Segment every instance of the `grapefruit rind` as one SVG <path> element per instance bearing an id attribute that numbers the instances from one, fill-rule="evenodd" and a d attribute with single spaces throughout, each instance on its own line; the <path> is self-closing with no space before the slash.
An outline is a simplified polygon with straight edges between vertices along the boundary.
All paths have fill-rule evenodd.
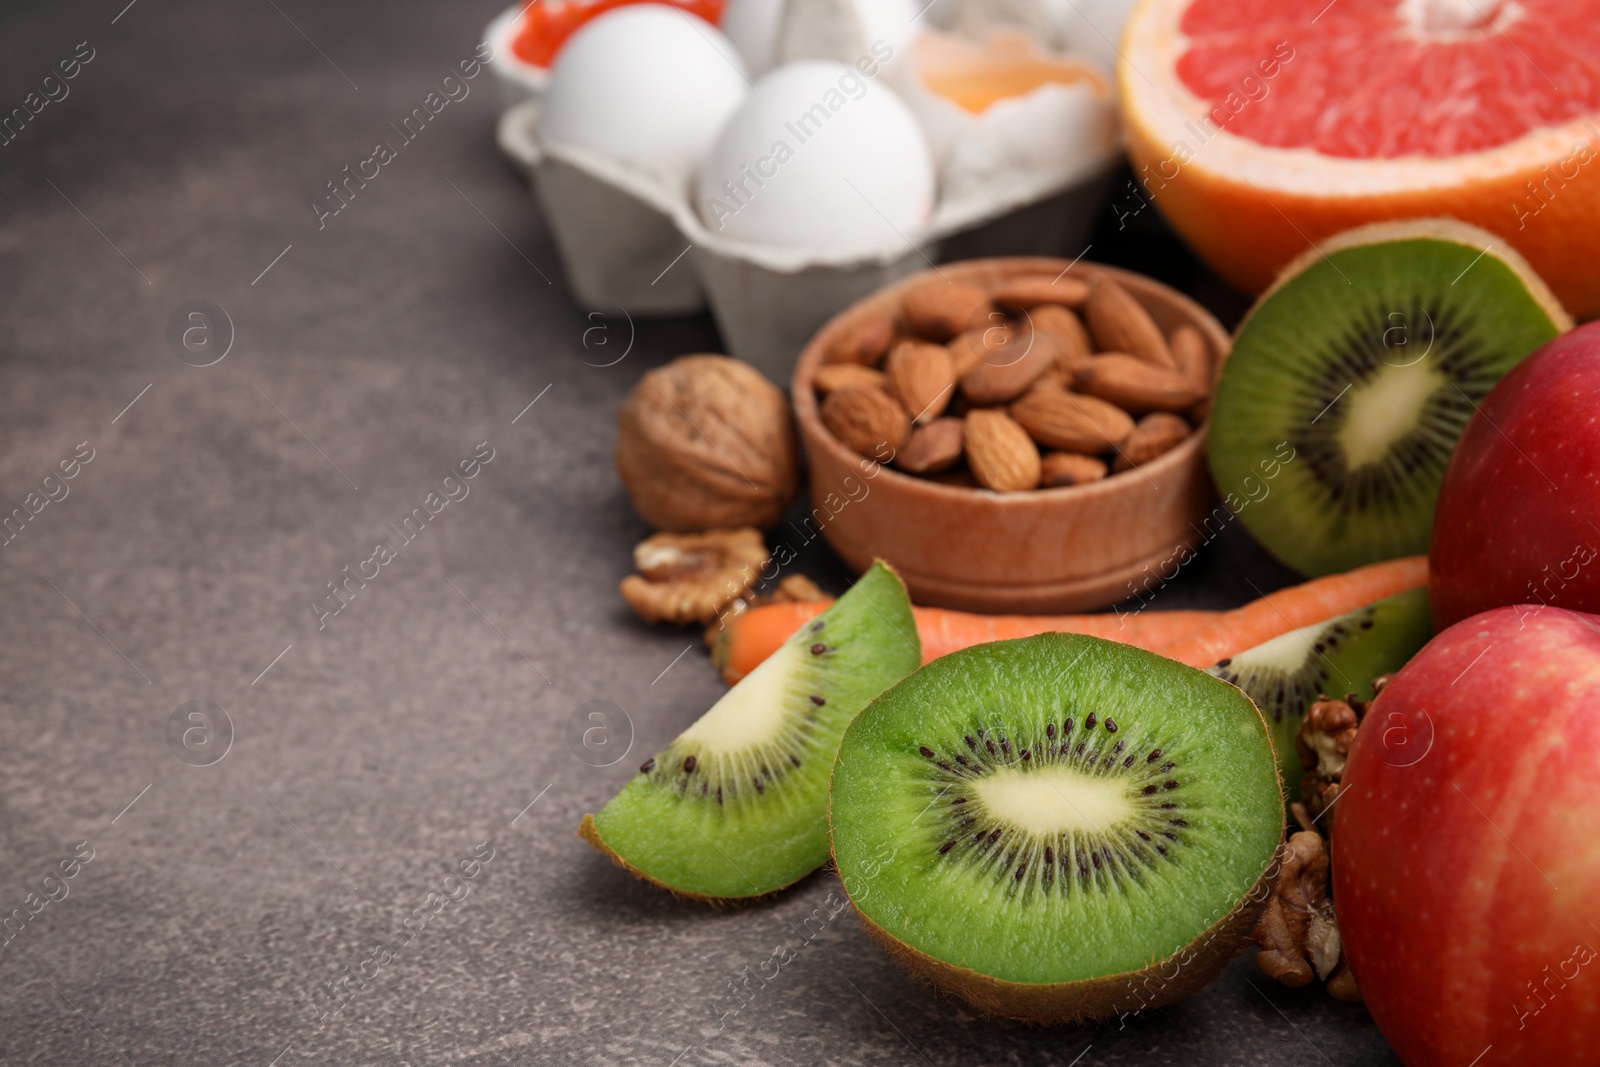
<path id="1" fill-rule="evenodd" d="M 1588 116 L 1540 128 L 1487 150 L 1446 157 L 1412 156 L 1390 159 L 1339 158 L 1309 149 L 1268 147 L 1226 131 L 1207 118 L 1212 105 L 1183 86 L 1176 67 L 1189 42 L 1178 27 L 1192 0 L 1142 0 L 1127 20 L 1117 72 L 1130 154 L 1141 189 L 1192 247 L 1227 281 L 1246 292 L 1261 293 L 1285 266 L 1316 243 L 1350 228 L 1382 220 L 1447 216 L 1486 228 L 1517 249 L 1571 312 L 1582 318 L 1600 314 L 1600 271 L 1593 270 L 1593 234 L 1600 230 L 1600 180 L 1560 179 L 1562 163 L 1600 160 L 1600 116 Z"/>
<path id="2" fill-rule="evenodd" d="M 1215 105 L 1195 95 L 1180 79 L 1176 65 L 1190 43 L 1178 26 L 1193 0 L 1144 0 L 1128 19 L 1117 80 L 1131 131 L 1147 144 L 1167 146 L 1166 156 L 1185 168 L 1193 168 L 1230 181 L 1242 174 L 1266 192 L 1344 198 L 1454 189 L 1465 184 L 1516 176 L 1572 154 L 1575 144 L 1600 142 L 1600 124 L 1593 115 L 1538 129 L 1488 150 L 1447 157 L 1410 156 L 1392 159 L 1357 159 L 1333 156 L 1305 148 L 1284 149 L 1260 144 L 1221 129 L 1208 117 Z M 1176 160 L 1178 154 L 1191 154 L 1191 161 Z"/>

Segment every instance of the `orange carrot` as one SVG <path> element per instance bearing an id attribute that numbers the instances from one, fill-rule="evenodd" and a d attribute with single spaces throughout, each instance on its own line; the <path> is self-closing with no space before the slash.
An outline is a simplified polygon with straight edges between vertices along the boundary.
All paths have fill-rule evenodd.
<path id="1" fill-rule="evenodd" d="M 1220 613 L 1211 611 L 1154 611 L 1123 615 L 1109 614 L 1050 616 L 988 616 L 938 608 L 914 607 L 924 664 L 936 658 L 971 645 L 1053 632 L 1079 633 L 1113 640 L 1158 652 L 1215 620 Z"/>
<path id="2" fill-rule="evenodd" d="M 772 603 L 725 616 L 714 638 L 707 637 L 711 642 L 711 659 L 730 687 L 749 673 L 782 645 L 790 636 L 832 604 L 832 599 L 809 601 Z"/>
<path id="3" fill-rule="evenodd" d="M 1081 633 L 1127 643 L 1202 668 L 1278 636 L 1427 583 L 1427 558 L 1415 556 L 1374 564 L 1280 590 L 1232 611 L 1146 611 L 1128 615 L 989 616 L 929 607 L 914 607 L 924 663 L 970 645 L 1049 632 Z M 713 643 L 712 658 L 728 685 L 737 682 L 775 651 L 786 639 L 829 606 L 832 600 L 768 604 L 729 618 Z"/>
<path id="4" fill-rule="evenodd" d="M 1166 656 L 1201 669 L 1290 631 L 1317 623 L 1376 601 L 1424 585 L 1428 577 L 1426 556 L 1412 556 L 1364 566 L 1346 573 L 1326 576 L 1269 594 L 1238 609 L 1222 613 L 1214 622 L 1162 651 Z"/>
<path id="5" fill-rule="evenodd" d="M 925 663 L 948 653 L 977 644 L 1049 632 L 1081 633 L 1119 641 L 1159 652 L 1220 617 L 1222 613 L 1209 611 L 1153 611 L 1119 616 L 1115 614 L 1051 616 L 988 616 L 937 608 L 917 607 L 913 608 Z M 832 600 L 775 603 L 751 609 L 729 618 L 714 642 L 712 658 L 730 685 L 745 676 L 801 627 L 828 607 Z"/>

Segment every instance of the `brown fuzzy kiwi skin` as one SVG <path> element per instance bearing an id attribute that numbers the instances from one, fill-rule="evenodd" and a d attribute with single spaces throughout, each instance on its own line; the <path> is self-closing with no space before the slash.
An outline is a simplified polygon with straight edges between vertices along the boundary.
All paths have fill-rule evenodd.
<path id="1" fill-rule="evenodd" d="M 715 908 L 735 907 L 767 901 L 815 872 L 809 871 L 790 882 L 761 893 L 734 897 L 722 897 L 686 891 L 663 882 L 635 867 L 606 843 L 595 825 L 593 813 L 586 813 L 583 817 L 576 835 L 608 858 L 617 866 L 636 878 L 665 890 L 678 899 L 708 905 Z M 894 577 L 904 592 L 904 580 L 888 561 L 874 558 L 874 563 L 881 565 Z M 831 820 L 829 830 L 829 866 L 832 862 Z M 716 662 L 717 670 L 722 671 L 722 662 Z M 829 801 L 831 811 L 831 787 Z M 721 641 L 713 649 L 721 646 Z"/>
<path id="2" fill-rule="evenodd" d="M 863 928 L 889 956 L 921 982 L 955 996 L 983 1014 L 1034 1025 L 1055 1026 L 1101 1021 L 1168 1005 L 1191 996 L 1215 979 L 1233 958 L 1252 943 L 1251 934 L 1272 893 L 1280 873 L 1286 846 L 1281 842 L 1287 829 L 1287 811 L 1280 809 L 1280 844 L 1276 853 L 1235 907 L 1183 948 L 1136 971 L 1071 982 L 1045 984 L 1010 982 L 942 961 L 903 942 L 870 919 L 856 903 L 842 877 L 832 841 L 832 791 L 830 787 L 829 808 L 830 866 L 840 874 L 841 885 Z M 1270 744 L 1270 726 L 1254 700 L 1249 701 Z M 1274 758 L 1274 774 L 1281 794 L 1284 781 Z"/>
<path id="3" fill-rule="evenodd" d="M 1066 983 L 1040 984 L 1009 982 L 941 961 L 901 941 L 856 909 L 860 924 L 888 955 L 920 981 L 957 997 L 983 1014 L 1036 1025 L 1049 1026 L 1093 1022 L 1160 1007 L 1189 997 L 1214 980 L 1226 966 L 1249 942 L 1249 936 L 1266 904 L 1280 865 L 1276 857 L 1234 909 L 1184 948 L 1137 971 Z"/>
<path id="4" fill-rule="evenodd" d="M 576 835 L 608 858 L 617 866 L 636 878 L 665 890 L 678 899 L 708 905 L 716 908 L 741 906 L 766 900 L 788 888 L 793 882 L 763 893 L 737 897 L 720 897 L 686 891 L 660 881 L 632 865 L 606 843 L 595 826 L 592 814 L 585 814 Z"/>

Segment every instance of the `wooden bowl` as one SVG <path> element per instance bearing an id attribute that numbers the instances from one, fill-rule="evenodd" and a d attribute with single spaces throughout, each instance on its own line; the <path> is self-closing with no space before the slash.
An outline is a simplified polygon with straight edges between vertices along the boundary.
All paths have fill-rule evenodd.
<path id="1" fill-rule="evenodd" d="M 836 315 L 810 342 L 797 361 L 791 394 L 808 460 L 812 517 L 805 521 L 807 539 L 819 531 L 850 567 L 863 572 L 876 557 L 889 562 L 905 581 L 915 602 L 989 613 L 1061 613 L 1100 608 L 1125 599 L 1150 596 L 1188 560 L 1216 498 L 1203 451 L 1207 422 L 1172 450 L 1144 466 L 1080 486 L 1007 493 L 944 484 L 903 473 L 860 456 L 834 437 L 821 422 L 811 380 L 833 341 L 859 318 L 899 307 L 905 290 L 933 276 L 989 288 L 1018 275 L 1056 274 L 1065 269 L 1075 278 L 1114 278 L 1134 296 L 1167 334 L 1182 324 L 1195 325 L 1210 346 L 1213 366 L 1218 367 L 1230 348 L 1228 335 L 1213 317 L 1191 299 L 1151 279 L 1107 266 L 1042 257 L 1009 257 L 948 264 L 899 281 Z"/>

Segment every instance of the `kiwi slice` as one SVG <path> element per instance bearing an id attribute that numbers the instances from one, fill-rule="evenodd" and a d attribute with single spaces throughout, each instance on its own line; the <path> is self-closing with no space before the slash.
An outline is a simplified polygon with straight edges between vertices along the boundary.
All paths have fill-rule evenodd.
<path id="1" fill-rule="evenodd" d="M 787 886 L 822 865 L 828 858 L 827 795 L 831 767 L 845 727 L 867 703 L 917 667 L 922 655 L 908 597 L 900 579 L 882 563 L 875 563 L 855 586 L 725 694 L 710 710 L 649 761 L 598 814 L 584 816 L 579 835 L 626 870 L 682 896 L 714 900 L 760 897 Z"/>
<path id="2" fill-rule="evenodd" d="M 1305 573 L 1318 575 L 1427 550 L 1435 502 L 1448 458 L 1464 426 L 1490 388 L 1518 361 L 1573 322 L 1522 257 L 1489 232 L 1451 220 L 1414 220 L 1365 226 L 1333 238 L 1289 266 L 1242 322 L 1216 388 L 1208 453 L 1215 480 L 1244 525 L 1279 559 Z"/>
<path id="3" fill-rule="evenodd" d="M 845 889 L 871 934 L 913 972 L 991 1014 L 1042 1024 L 1102 1017 L 1176 1001 L 1211 980 L 1237 951 L 1261 907 L 1285 824 L 1278 775 L 1265 721 L 1241 690 L 1197 670 L 1145 651 L 1087 636 L 1054 633 L 972 647 L 937 659 L 872 702 L 847 731 L 834 769 L 830 805 L 833 855 Z"/>
<path id="4" fill-rule="evenodd" d="M 1288 797 L 1296 797 L 1302 772 L 1294 742 L 1310 705 L 1325 695 L 1355 694 L 1370 700 L 1373 678 L 1399 670 L 1432 636 L 1427 589 L 1422 586 L 1313 625 L 1291 631 L 1214 665 L 1207 672 L 1239 687 L 1253 700 L 1271 726 L 1273 741 Z"/>

